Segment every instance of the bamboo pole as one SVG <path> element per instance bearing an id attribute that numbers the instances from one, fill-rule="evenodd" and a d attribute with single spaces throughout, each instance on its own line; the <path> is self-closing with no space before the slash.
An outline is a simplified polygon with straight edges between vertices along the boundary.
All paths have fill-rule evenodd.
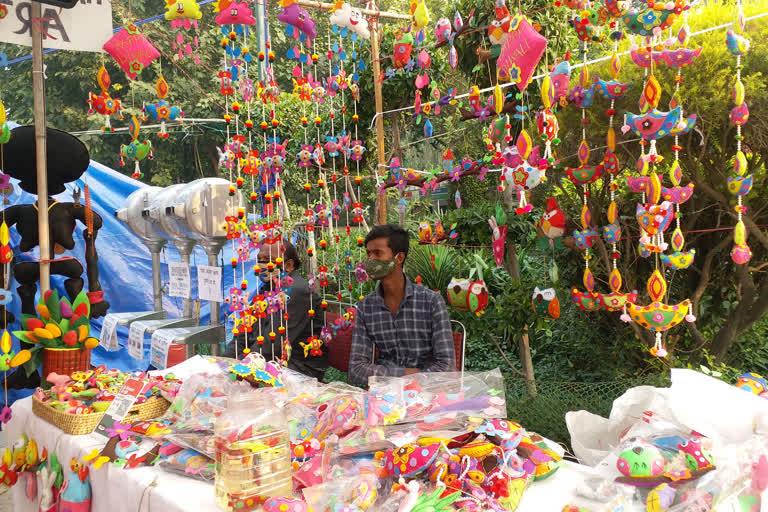
<path id="1" fill-rule="evenodd" d="M 33 99 L 36 151 L 36 165 L 38 217 L 38 228 L 40 259 L 39 269 L 40 277 L 39 281 L 41 294 L 50 289 L 50 262 L 51 254 L 49 228 L 47 168 L 45 91 L 43 64 L 43 35 L 38 21 L 41 17 L 41 8 L 40 3 L 33 1 L 31 5 L 31 19 L 32 49 L 33 63 L 32 67 L 33 83 Z"/>
<path id="2" fill-rule="evenodd" d="M 374 90 L 376 114 L 377 156 L 378 163 L 376 171 L 376 174 L 386 173 L 386 161 L 383 116 L 379 114 L 383 111 L 382 83 L 379 79 L 381 72 L 380 63 L 379 34 L 379 23 L 377 18 L 372 18 L 371 23 L 371 47 L 373 68 Z M 379 196 L 379 207 L 377 212 L 378 224 L 387 224 L 387 199 L 386 194 Z M 372 0 L 367 6 L 375 8 L 375 2 Z"/>

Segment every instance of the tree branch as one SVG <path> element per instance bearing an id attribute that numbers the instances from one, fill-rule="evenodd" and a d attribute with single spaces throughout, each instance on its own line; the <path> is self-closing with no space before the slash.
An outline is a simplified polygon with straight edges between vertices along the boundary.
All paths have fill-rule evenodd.
<path id="1" fill-rule="evenodd" d="M 707 252 L 701 270 L 698 284 L 692 295 L 692 305 L 694 314 L 698 315 L 698 309 L 699 303 L 705 291 L 709 284 L 711 277 L 712 264 L 716 256 L 731 243 L 733 237 L 733 233 L 728 233 L 730 234 L 720 241 L 714 248 Z"/>

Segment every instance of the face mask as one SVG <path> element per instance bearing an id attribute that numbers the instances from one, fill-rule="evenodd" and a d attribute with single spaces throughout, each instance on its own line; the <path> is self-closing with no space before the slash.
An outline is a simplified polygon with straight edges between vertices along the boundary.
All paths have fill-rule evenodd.
<path id="1" fill-rule="evenodd" d="M 268 271 L 266 265 L 263 266 L 259 265 L 260 270 L 259 277 L 263 283 L 268 283 L 273 280 L 273 277 L 277 278 L 277 271 L 273 270 L 272 272 Z"/>
<path id="2" fill-rule="evenodd" d="M 387 260 L 381 260 L 368 258 L 365 263 L 365 269 L 369 277 L 374 280 L 381 280 L 392 272 L 395 268 L 395 259 Z"/>

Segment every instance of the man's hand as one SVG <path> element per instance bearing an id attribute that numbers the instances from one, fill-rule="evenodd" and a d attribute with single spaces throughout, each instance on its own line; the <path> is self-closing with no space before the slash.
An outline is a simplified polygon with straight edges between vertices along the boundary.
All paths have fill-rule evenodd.
<path id="1" fill-rule="evenodd" d="M 421 370 L 417 368 L 406 368 L 404 372 L 404 375 L 410 375 L 415 374 L 420 372 Z"/>

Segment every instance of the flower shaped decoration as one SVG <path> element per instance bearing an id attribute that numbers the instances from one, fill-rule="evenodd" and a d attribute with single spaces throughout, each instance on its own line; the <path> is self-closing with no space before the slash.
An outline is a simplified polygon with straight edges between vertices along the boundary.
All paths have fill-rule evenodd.
<path id="1" fill-rule="evenodd" d="M 254 373 L 254 369 L 252 366 L 242 363 L 238 363 L 230 366 L 230 372 L 238 376 L 242 377 L 246 377 Z"/>
<path id="2" fill-rule="evenodd" d="M 7 424 L 12 418 L 12 409 L 6 405 L 6 406 L 3 407 L 2 412 L 0 412 L 0 423 Z"/>
<path id="3" fill-rule="evenodd" d="M 109 435 L 109 437 L 119 437 L 123 441 L 127 440 L 131 433 L 129 424 L 123 424 L 117 421 L 115 421 L 112 428 L 107 428 L 106 431 Z"/>
<path id="4" fill-rule="evenodd" d="M 13 300 L 13 296 L 10 290 L 2 289 L 0 289 L 0 305 L 5 306 L 9 305 Z"/>
<path id="5" fill-rule="evenodd" d="M 406 445 L 393 452 L 392 457 L 393 457 L 392 461 L 395 466 L 400 465 L 400 472 L 407 472 L 407 464 L 411 454 L 415 451 L 416 447 L 415 445 Z"/>
<path id="6" fill-rule="evenodd" d="M 10 188 L 11 188 L 10 179 L 10 175 L 5 174 L 1 172 L 0 173 L 0 190 L 6 190 Z"/>
<path id="7" fill-rule="evenodd" d="M 404 67 L 404 68 L 406 72 L 412 72 L 415 68 L 416 64 L 414 60 L 410 58 Z"/>
<path id="8" fill-rule="evenodd" d="M 390 79 L 395 77 L 396 73 L 396 70 L 393 68 L 388 68 L 385 73 L 385 75 L 386 79 Z"/>

